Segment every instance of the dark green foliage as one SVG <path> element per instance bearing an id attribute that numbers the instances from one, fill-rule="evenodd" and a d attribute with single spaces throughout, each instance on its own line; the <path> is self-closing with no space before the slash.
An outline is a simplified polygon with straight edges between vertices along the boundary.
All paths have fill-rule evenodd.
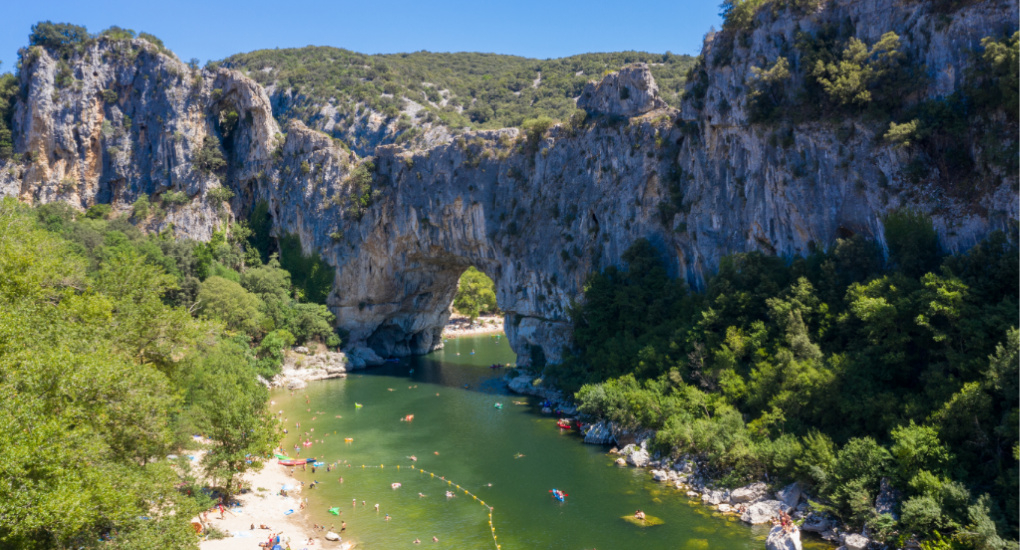
<path id="1" fill-rule="evenodd" d="M 573 309 L 575 345 L 562 364 L 547 366 L 544 378 L 574 390 L 583 413 L 610 419 L 629 429 L 655 428 L 658 451 L 703 455 L 727 483 L 738 484 L 761 476 L 806 482 L 825 507 L 856 527 L 867 525 L 877 537 L 893 537 L 907 529 L 925 538 L 939 530 L 967 548 L 1015 537 L 1018 484 L 1016 457 L 1020 427 L 1020 377 L 1018 373 L 1020 265 L 1016 239 L 997 232 L 962 256 L 939 258 L 937 235 L 926 217 L 910 212 L 894 212 L 887 218 L 885 239 L 891 255 L 887 272 L 878 245 L 859 236 L 792 262 L 759 254 L 739 254 L 724 259 L 703 294 L 687 294 L 680 283 L 669 278 L 650 244 L 639 240 L 627 254 L 627 269 L 612 268 L 592 276 L 585 288 L 585 302 Z M 880 479 L 886 476 L 905 496 L 901 523 L 873 510 Z"/>
<path id="2" fill-rule="evenodd" d="M 226 161 L 223 155 L 222 148 L 219 139 L 211 135 L 206 135 L 203 141 L 203 145 L 195 155 L 193 162 L 196 168 L 202 172 L 208 174 L 222 175 L 226 167 Z"/>
<path id="3" fill-rule="evenodd" d="M 92 38 L 85 27 L 64 23 L 53 23 L 49 21 L 33 24 L 29 38 L 29 43 L 34 46 L 38 45 L 52 50 L 62 57 L 67 57 L 79 49 Z"/>
<path id="4" fill-rule="evenodd" d="M 497 128 L 518 126 L 526 119 L 544 116 L 563 121 L 567 120 L 575 109 L 574 101 L 588 80 L 600 78 L 603 73 L 637 61 L 648 62 L 665 101 L 677 106 L 692 58 L 688 56 L 634 52 L 587 54 L 558 59 L 541 60 L 494 54 L 421 52 L 386 55 L 367 55 L 329 47 L 308 47 L 300 49 L 264 50 L 231 56 L 224 61 L 224 65 L 245 70 L 263 85 L 276 82 L 281 89 L 294 88 L 307 98 L 307 104 L 291 110 L 286 116 L 309 121 L 314 114 L 313 104 L 325 104 L 329 98 L 336 97 L 346 125 L 361 114 L 356 113 L 356 103 L 361 102 L 375 110 L 394 117 L 399 116 L 403 97 L 426 105 L 428 112 L 449 127 Z M 441 106 L 440 90 L 448 91 L 446 106 Z M 463 114 L 456 111 L 457 105 L 465 107 Z M 264 67 L 273 67 L 271 72 L 262 72 Z M 395 97 L 382 97 L 383 92 Z M 540 72 L 541 80 L 535 84 Z"/>
<path id="5" fill-rule="evenodd" d="M 112 26 L 100 32 L 99 36 L 113 40 L 130 40 L 136 37 L 136 32 L 130 29 L 125 29 L 118 26 Z"/>
<path id="6" fill-rule="evenodd" d="M 300 240 L 297 235 L 290 234 L 279 238 L 280 263 L 283 268 L 290 272 L 293 284 L 302 299 L 315 303 L 324 304 L 332 288 L 334 276 L 334 270 L 316 253 L 305 255 L 302 250 Z"/>
<path id="7" fill-rule="evenodd" d="M 268 203 L 264 200 L 260 200 L 256 204 L 249 217 L 248 224 L 251 231 L 247 245 L 258 252 L 262 263 L 269 263 L 270 255 L 276 249 L 275 242 L 271 233 L 272 227 L 272 220 L 269 211 Z"/>
<path id="8" fill-rule="evenodd" d="M 889 258 L 892 265 L 910 277 L 915 278 L 936 268 L 939 260 L 938 238 L 929 218 L 921 213 L 908 210 L 900 210 L 889 214 L 885 220 L 885 237 L 889 252 Z"/>
<path id="9" fill-rule="evenodd" d="M 113 209 L 110 204 L 96 204 L 89 208 L 86 213 L 86 217 L 90 219 L 103 219 L 108 217 Z"/>
<path id="10" fill-rule="evenodd" d="M 13 144 L 12 123 L 14 104 L 18 90 L 18 85 L 17 78 L 13 75 L 9 73 L 0 75 L 0 162 L 11 157 L 14 151 Z"/>

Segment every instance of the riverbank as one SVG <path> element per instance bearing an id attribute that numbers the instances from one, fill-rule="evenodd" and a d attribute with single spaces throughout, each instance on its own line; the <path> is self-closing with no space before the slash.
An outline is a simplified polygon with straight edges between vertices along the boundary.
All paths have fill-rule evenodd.
<path id="1" fill-rule="evenodd" d="M 202 550 L 258 550 L 260 542 L 267 542 L 270 536 L 276 535 L 289 542 L 289 547 L 293 550 L 324 548 L 349 549 L 355 547 L 352 541 L 333 542 L 325 539 L 326 531 L 313 529 L 300 504 L 302 484 L 294 479 L 287 468 L 273 460 L 266 462 L 261 471 L 245 473 L 241 478 L 242 486 L 250 488 L 244 493 L 236 496 L 235 501 L 240 504 L 227 509 L 220 520 L 220 512 L 215 509 L 206 513 L 204 524 L 225 534 L 226 538 L 215 540 L 209 539 L 201 541 L 198 547 Z M 282 488 L 286 488 L 286 496 L 281 495 Z"/>
<path id="2" fill-rule="evenodd" d="M 612 447 L 608 454 L 616 457 L 615 464 L 620 467 L 633 467 L 646 470 L 653 480 L 673 488 L 693 501 L 699 501 L 721 515 L 733 517 L 752 525 L 767 524 L 787 513 L 792 520 L 774 536 L 769 537 L 770 544 L 790 542 L 791 547 L 801 548 L 800 531 L 811 532 L 826 542 L 851 550 L 862 550 L 870 541 L 864 536 L 850 532 L 834 518 L 827 515 L 814 512 L 808 502 L 809 496 L 797 482 L 783 487 L 771 487 L 763 480 L 735 489 L 718 488 L 718 481 L 709 475 L 711 468 L 697 457 L 683 456 L 675 460 L 647 450 L 655 432 L 651 430 L 627 431 L 606 420 L 601 420 L 593 424 L 585 425 L 582 431 L 585 443 Z M 550 404 L 541 412 L 570 418 L 577 414 L 574 404 L 558 390 L 544 386 L 533 373 L 509 373 L 504 379 L 509 389 L 518 394 L 537 396 Z M 766 548 L 788 548 L 782 544 Z"/>
<path id="3" fill-rule="evenodd" d="M 502 316 L 480 316 L 473 323 L 469 317 L 458 314 L 453 314 L 450 318 L 443 330 L 442 337 L 447 339 L 465 336 L 471 336 L 498 333 L 504 332 L 504 320 Z"/>

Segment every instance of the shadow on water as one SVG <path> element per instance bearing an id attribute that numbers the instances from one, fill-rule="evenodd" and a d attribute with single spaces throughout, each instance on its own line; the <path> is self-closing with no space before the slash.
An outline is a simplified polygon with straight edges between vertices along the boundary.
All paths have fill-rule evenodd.
<path id="1" fill-rule="evenodd" d="M 368 369 L 359 374 L 371 376 L 405 377 L 412 383 L 425 383 L 471 390 L 488 394 L 510 394 L 501 378 L 512 369 L 507 366 L 516 364 L 516 357 L 504 336 L 500 334 L 468 337 L 444 340 L 444 348 L 423 356 L 414 356 Z M 502 365 L 494 370 L 491 365 Z"/>

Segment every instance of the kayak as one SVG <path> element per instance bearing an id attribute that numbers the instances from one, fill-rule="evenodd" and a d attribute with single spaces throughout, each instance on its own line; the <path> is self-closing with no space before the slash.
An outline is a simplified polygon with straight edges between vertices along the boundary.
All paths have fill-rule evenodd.
<path id="1" fill-rule="evenodd" d="M 325 463 L 320 461 L 315 461 L 314 463 L 313 461 L 313 466 L 317 467 L 321 467 L 325 466 Z"/>
<path id="2" fill-rule="evenodd" d="M 560 490 L 556 489 L 553 489 L 549 491 L 555 499 L 560 502 L 564 502 L 567 494 Z"/>
<path id="3" fill-rule="evenodd" d="M 303 459 L 289 459 L 287 460 L 279 460 L 279 464 L 287 466 L 292 466 L 303 465 L 307 463 L 307 460 Z"/>
<path id="4" fill-rule="evenodd" d="M 559 428 L 568 430 L 572 429 L 571 422 L 565 419 L 559 419 L 556 424 Z"/>

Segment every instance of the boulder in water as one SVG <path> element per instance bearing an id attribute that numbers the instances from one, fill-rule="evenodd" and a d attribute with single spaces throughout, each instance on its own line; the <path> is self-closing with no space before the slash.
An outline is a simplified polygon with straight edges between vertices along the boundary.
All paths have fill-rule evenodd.
<path id="1" fill-rule="evenodd" d="M 766 550 L 802 550 L 802 546 L 798 529 L 794 529 L 790 532 L 786 532 L 781 526 L 777 525 L 772 527 L 766 540 Z"/>
<path id="2" fill-rule="evenodd" d="M 342 539 L 341 538 L 337 533 L 330 531 L 331 532 L 327 532 L 325 536 L 326 540 L 334 541 L 338 541 Z"/>

